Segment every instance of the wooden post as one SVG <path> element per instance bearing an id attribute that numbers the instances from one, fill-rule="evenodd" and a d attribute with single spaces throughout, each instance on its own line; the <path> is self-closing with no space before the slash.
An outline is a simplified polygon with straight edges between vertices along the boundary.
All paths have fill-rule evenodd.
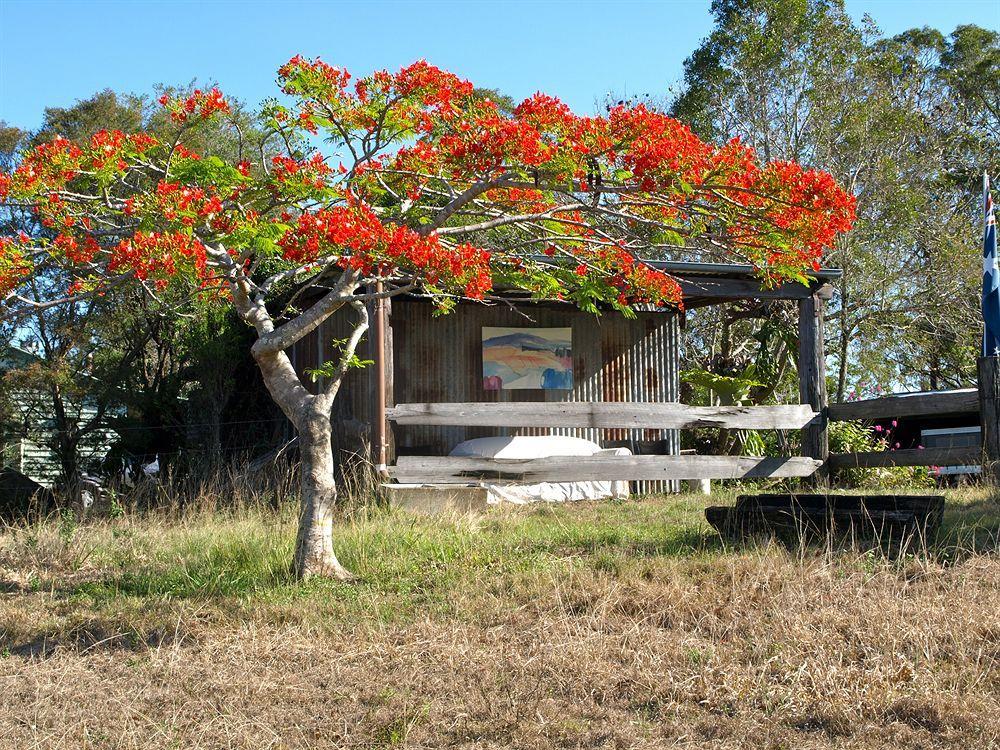
<path id="1" fill-rule="evenodd" d="M 376 463 L 376 472 L 380 478 L 385 478 L 388 455 L 387 424 L 386 418 L 387 398 L 387 371 L 388 367 L 386 327 L 386 299 L 379 296 L 375 299 L 374 332 L 374 363 L 376 379 L 375 387 L 374 442 L 374 448 Z M 374 286 L 375 293 L 379 295 L 383 294 L 383 285 L 380 279 Z"/>
<path id="2" fill-rule="evenodd" d="M 988 357 L 979 357 L 977 363 L 982 445 L 982 475 L 985 482 L 995 488 L 1000 487 L 1000 357 L 990 356 Z"/>
<path id="3" fill-rule="evenodd" d="M 824 303 L 817 293 L 799 301 L 798 331 L 799 335 L 798 354 L 799 388 L 801 403 L 806 404 L 821 415 L 816 421 L 802 429 L 803 456 L 822 460 L 824 464 L 814 477 L 815 484 L 825 484 L 828 477 L 828 468 L 826 464 L 829 455 L 827 398 L 823 314 Z"/>

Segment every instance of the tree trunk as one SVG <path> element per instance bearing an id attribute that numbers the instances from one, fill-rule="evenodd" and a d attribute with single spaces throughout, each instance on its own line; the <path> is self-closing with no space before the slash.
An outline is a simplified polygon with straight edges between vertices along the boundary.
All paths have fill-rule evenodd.
<path id="1" fill-rule="evenodd" d="M 335 392 L 315 395 L 305 390 L 285 352 L 270 353 L 254 351 L 266 388 L 297 430 L 300 456 L 301 486 L 299 521 L 294 557 L 294 567 L 297 577 L 304 578 L 318 575 L 351 581 L 355 577 L 339 563 L 333 549 L 332 533 L 335 506 L 337 497 L 332 446 L 331 405 Z"/>
<path id="2" fill-rule="evenodd" d="M 351 297 L 359 284 L 357 274 L 349 273 L 343 275 L 328 294 L 299 316 L 277 328 L 263 303 L 251 300 L 245 282 L 231 283 L 233 297 L 243 319 L 257 330 L 258 338 L 251 349 L 270 395 L 297 429 L 300 455 L 301 487 L 299 522 L 294 555 L 294 570 L 301 579 L 317 575 L 348 581 L 355 578 L 337 559 L 333 546 L 332 532 L 337 493 L 334 470 L 331 417 L 333 403 L 343 378 L 350 366 L 357 347 L 368 327 L 367 309 L 362 301 Z M 353 306 L 358 316 L 354 331 L 343 348 L 340 363 L 319 394 L 310 393 L 301 381 L 285 351 L 304 336 L 316 329 L 331 315 L 345 305 Z"/>
<path id="3" fill-rule="evenodd" d="M 331 425 L 329 412 L 312 407 L 303 418 L 299 430 L 301 485 L 300 516 L 294 558 L 295 572 L 301 578 L 318 575 L 351 581 L 355 577 L 339 563 L 333 548 L 332 533 L 337 491 L 334 479 L 334 463 L 331 442 Z"/>

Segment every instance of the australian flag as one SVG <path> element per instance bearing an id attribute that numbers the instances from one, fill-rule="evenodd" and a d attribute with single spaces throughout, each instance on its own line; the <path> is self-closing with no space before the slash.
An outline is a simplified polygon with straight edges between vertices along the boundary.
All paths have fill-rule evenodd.
<path id="1" fill-rule="evenodd" d="M 998 263 L 997 248 L 996 223 L 988 175 L 984 173 L 984 224 L 982 313 L 984 321 L 983 356 L 1000 356 L 1000 263 Z"/>

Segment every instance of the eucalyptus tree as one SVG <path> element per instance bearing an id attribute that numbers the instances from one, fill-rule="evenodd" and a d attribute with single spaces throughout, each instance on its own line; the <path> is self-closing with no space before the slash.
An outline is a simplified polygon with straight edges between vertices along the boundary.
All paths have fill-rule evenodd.
<path id="1" fill-rule="evenodd" d="M 830 350 L 836 358 L 834 393 L 839 400 L 849 393 L 849 380 L 920 386 L 971 378 L 977 329 L 975 310 L 979 270 L 975 199 L 981 173 L 997 147 L 998 34 L 971 26 L 960 27 L 949 37 L 930 29 L 914 30 L 886 40 L 869 19 L 856 26 L 838 0 L 715 0 L 715 30 L 685 63 L 684 87 L 673 103 L 673 113 L 690 122 L 701 135 L 721 142 L 735 136 L 770 157 L 824 165 L 857 199 L 857 221 L 853 233 L 842 236 L 824 257 L 824 263 L 845 269 L 829 314 Z M 745 315 L 732 321 L 745 337 L 757 328 Z"/>

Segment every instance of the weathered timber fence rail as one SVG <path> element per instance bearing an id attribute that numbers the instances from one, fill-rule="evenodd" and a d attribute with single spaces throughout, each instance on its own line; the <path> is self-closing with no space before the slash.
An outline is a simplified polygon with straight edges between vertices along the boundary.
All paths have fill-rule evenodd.
<path id="1" fill-rule="evenodd" d="M 729 429 L 801 429 L 819 417 L 807 404 L 747 407 L 739 406 L 720 406 L 702 407 L 673 403 L 595 402 L 508 402 L 504 403 L 436 403 L 400 404 L 386 410 L 388 419 L 400 424 L 482 426 L 501 427 L 564 427 L 686 429 L 715 427 Z"/>
<path id="2" fill-rule="evenodd" d="M 657 455 L 623 456 L 602 455 L 524 459 L 495 459 L 429 456 L 401 456 L 388 471 L 398 481 L 412 483 L 466 483 L 477 478 L 528 483 L 551 481 L 626 481 L 803 477 L 813 475 L 824 463 L 816 458 L 691 455 Z M 577 402 L 509 403 L 439 403 L 399 404 L 387 410 L 387 418 L 399 424 L 486 426 L 498 427 L 566 427 L 688 429 L 708 427 L 728 429 L 806 429 L 821 417 L 807 405 L 741 407 L 737 406 L 697 407 L 674 403 Z"/>
<path id="3" fill-rule="evenodd" d="M 980 410 L 978 389 L 971 388 L 929 393 L 892 395 L 859 401 L 829 404 L 829 417 L 830 421 L 871 420 L 912 417 L 917 416 L 936 416 L 977 414 Z"/>
<path id="4" fill-rule="evenodd" d="M 832 404 L 828 408 L 828 419 L 832 422 L 859 420 L 878 420 L 920 417 L 938 417 L 975 415 L 980 413 L 980 394 L 978 389 L 958 389 L 933 393 L 899 394 L 860 401 Z M 981 449 L 966 447 L 949 448 L 905 449 L 889 451 L 830 454 L 828 460 L 829 469 L 833 472 L 846 469 L 900 466 L 934 466 L 979 465 L 983 459 Z"/>
<path id="5" fill-rule="evenodd" d="M 824 416 L 807 404 L 768 406 L 692 406 L 675 403 L 585 402 L 403 403 L 387 409 L 387 419 L 400 425 L 454 425 L 517 428 L 591 428 L 692 429 L 699 428 L 800 430 L 817 445 L 805 446 L 808 457 L 761 457 L 700 455 L 559 457 L 528 459 L 490 459 L 432 456 L 400 457 L 389 473 L 400 482 L 460 483 L 477 478 L 522 482 L 607 480 L 623 481 L 809 477 L 825 471 L 902 466 L 978 465 L 984 461 L 980 448 L 956 447 L 828 454 L 824 458 L 818 444 L 824 443 L 827 422 L 980 414 L 980 389 L 962 389 L 936 393 L 898 394 L 868 400 L 828 405 Z M 989 403 L 998 416 L 992 433 L 1000 447 L 1000 396 Z"/>
<path id="6" fill-rule="evenodd" d="M 687 455 L 671 456 L 632 455 L 628 456 L 580 456 L 525 459 L 492 459 L 457 457 L 399 457 L 396 466 L 388 469 L 398 481 L 451 483 L 482 479 L 529 483 L 576 481 L 622 481 L 771 478 L 809 476 L 823 464 L 815 459 L 796 457 L 766 457 Z"/>

